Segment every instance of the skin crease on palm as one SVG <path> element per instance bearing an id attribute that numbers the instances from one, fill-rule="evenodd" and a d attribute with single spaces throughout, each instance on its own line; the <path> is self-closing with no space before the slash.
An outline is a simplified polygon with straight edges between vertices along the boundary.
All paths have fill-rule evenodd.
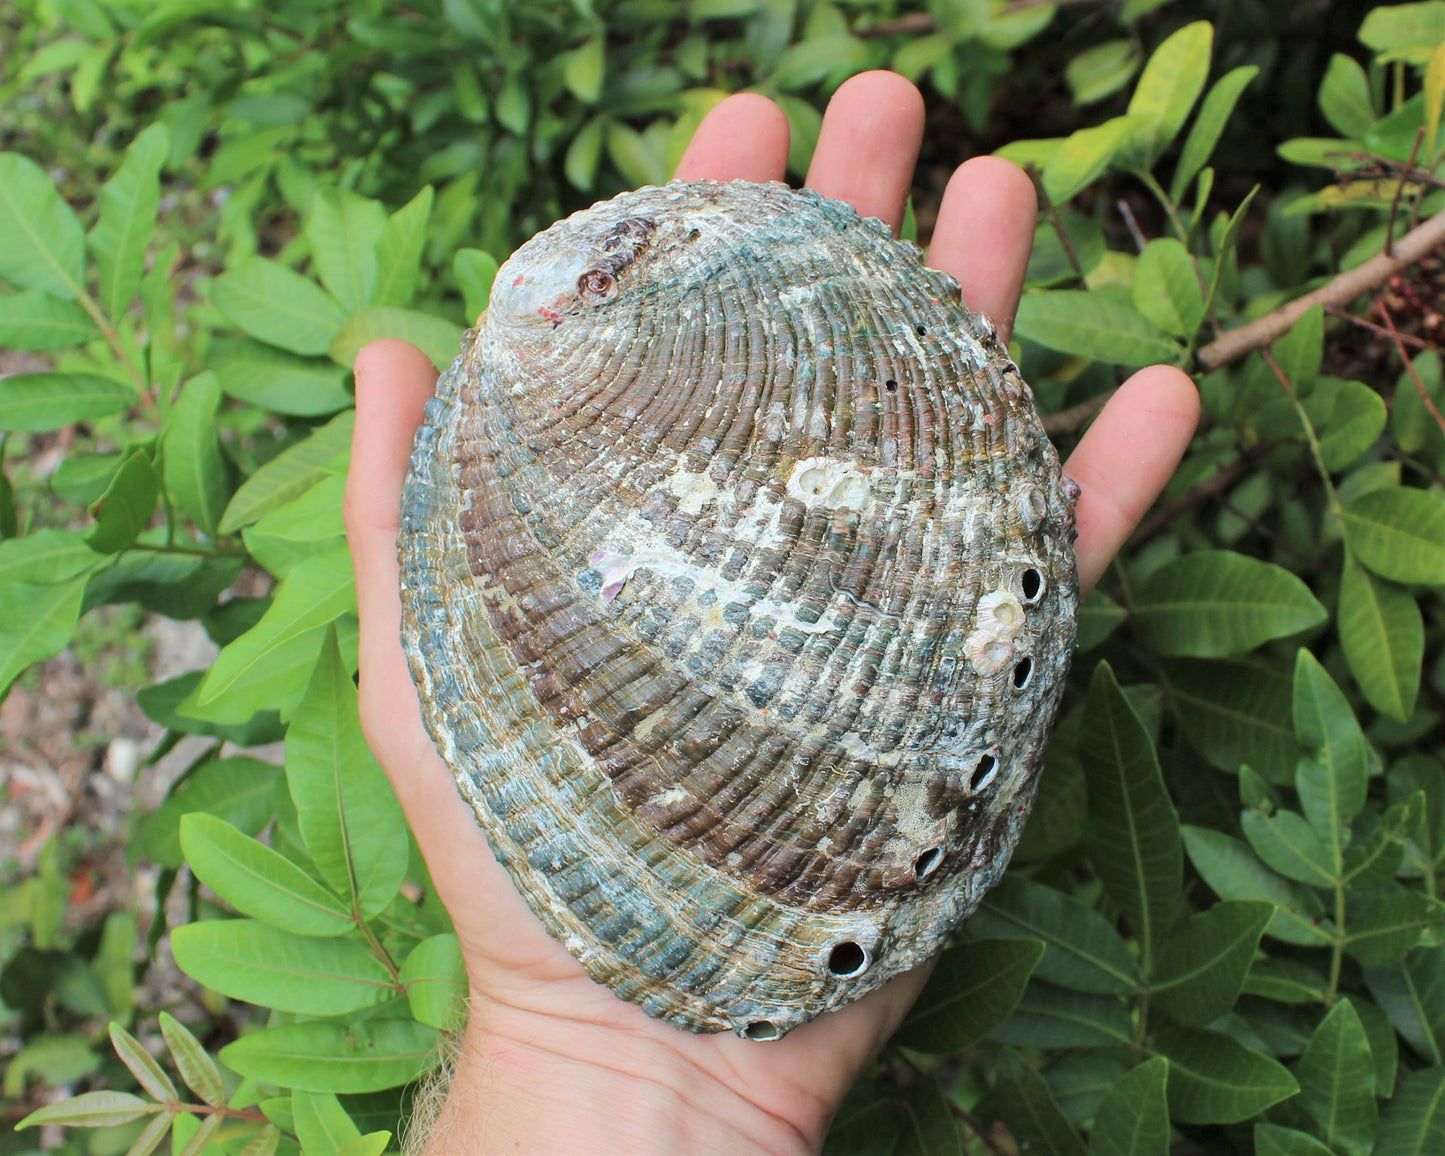
<path id="1" fill-rule="evenodd" d="M 413 436 L 438 374 L 424 355 L 400 341 L 378 341 L 356 360 L 357 416 L 345 516 L 356 572 L 360 619 L 360 711 L 367 739 L 391 778 L 462 944 L 471 988 L 470 1023 L 459 1045 L 451 1089 L 425 1147 L 428 1153 L 803 1153 L 820 1148 L 829 1119 L 874 1052 L 886 1041 L 917 996 L 930 969 L 909 972 L 853 1005 L 820 1018 L 776 1043 L 761 1044 L 727 1035 L 693 1036 L 650 1018 L 593 982 L 532 916 L 500 867 L 426 733 L 398 638 L 400 613 L 396 540 L 401 489 Z M 1080 484 L 1077 548 L 1081 585 L 1091 588 L 1171 475 L 1195 428 L 1199 403 L 1192 381 L 1176 368 L 1158 366 L 1138 372 L 1120 388 L 1067 461 L 1066 473 Z M 980 156 L 957 169 L 943 198 L 927 262 L 957 277 L 969 308 L 989 314 L 1006 338 L 1017 306 L 1035 225 L 1036 197 L 1028 176 L 1007 161 Z M 806 184 L 899 228 L 925 121 L 922 99 L 910 82 L 888 72 L 857 75 L 839 88 L 827 110 Z M 678 178 L 782 180 L 789 130 L 776 104 L 746 93 L 721 102 L 700 126 L 677 170 Z"/>

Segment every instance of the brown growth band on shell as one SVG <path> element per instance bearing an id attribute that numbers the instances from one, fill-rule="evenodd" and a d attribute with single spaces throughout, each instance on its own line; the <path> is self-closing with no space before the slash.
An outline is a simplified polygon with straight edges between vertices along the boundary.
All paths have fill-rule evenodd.
<path id="1" fill-rule="evenodd" d="M 771 1039 L 856 998 L 935 953 L 1002 873 L 1025 820 L 1073 646 L 1076 608 L 1073 497 L 1022 381 L 985 319 L 964 309 L 954 280 L 920 265 L 918 250 L 845 204 L 778 184 L 680 182 L 625 194 L 567 218 L 525 244 L 499 271 L 488 310 L 439 386 L 417 438 L 402 508 L 403 639 L 430 731 L 496 852 L 534 912 L 597 981 L 679 1027 Z"/>

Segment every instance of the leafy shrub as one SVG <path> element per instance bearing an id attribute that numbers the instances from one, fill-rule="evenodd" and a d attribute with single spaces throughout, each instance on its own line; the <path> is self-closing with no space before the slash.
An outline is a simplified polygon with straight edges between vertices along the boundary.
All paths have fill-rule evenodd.
<path id="1" fill-rule="evenodd" d="M 0 423 L 18 477 L 36 440 L 73 425 L 91 435 L 53 477 L 47 505 L 0 476 L 0 687 L 67 645 L 82 614 L 115 602 L 201 623 L 222 650 L 213 666 L 145 688 L 139 704 L 169 735 L 204 735 L 212 744 L 134 834 L 132 852 L 164 868 L 160 898 L 189 879 L 189 921 L 168 930 L 173 953 L 235 1038 L 213 1059 L 164 1012 L 159 1030 L 189 1099 L 134 1035 L 136 916 L 120 911 L 77 938 L 63 927 L 66 885 L 57 843 L 6 903 L 1 990 L 24 1040 L 4 1089 L 18 1097 L 29 1073 L 109 1084 L 28 1117 L 107 1128 L 118 1148 L 149 1152 L 173 1128 L 177 1150 L 381 1152 L 398 1125 L 401 1088 L 434 1065 L 464 990 L 460 951 L 355 718 L 356 615 L 339 507 L 350 439 L 352 357 L 372 337 L 405 336 L 444 365 L 485 301 L 497 255 L 592 192 L 665 177 L 702 114 L 728 89 L 758 83 L 785 107 L 803 172 L 825 94 L 848 74 L 883 63 L 926 80 L 936 104 L 983 131 L 1011 50 L 1045 52 L 1053 8 L 796 4 L 788 0 L 599 3 L 231 4 L 59 1 L 22 7 L 15 152 L 0 154 L 0 346 L 46 354 L 54 368 L 0 379 Z M 1445 845 L 1440 588 L 1445 585 L 1445 389 L 1434 339 L 1440 283 L 1409 267 L 1445 233 L 1436 172 L 1445 153 L 1445 3 L 1376 8 L 1363 18 L 1360 57 L 1336 53 L 1319 75 L 1318 108 L 1337 138 L 1295 123 L 1279 157 L 1329 175 L 1305 187 L 1305 169 L 1230 164 L 1252 88 L 1281 93 L 1289 67 L 1214 41 L 1214 27 L 1135 0 L 1062 73 L 1091 124 L 999 150 L 1034 171 L 1045 199 L 1013 347 L 1057 439 L 1075 435 L 1127 368 L 1160 360 L 1199 370 L 1207 418 L 1164 501 L 1083 608 L 1077 669 L 1016 866 L 944 956 L 917 1008 L 836 1121 L 829 1152 L 1000 1152 L 1098 1153 L 1164 1153 L 1176 1134 L 1208 1152 L 1435 1153 L 1445 1137 L 1445 909 L 1437 896 Z M 245 571 L 270 577 L 262 596 L 222 598 Z M 285 767 L 235 751 L 286 737 Z M 107 1017 L 118 1067 L 91 1029 Z M 147 950 L 169 929 L 158 903 Z"/>

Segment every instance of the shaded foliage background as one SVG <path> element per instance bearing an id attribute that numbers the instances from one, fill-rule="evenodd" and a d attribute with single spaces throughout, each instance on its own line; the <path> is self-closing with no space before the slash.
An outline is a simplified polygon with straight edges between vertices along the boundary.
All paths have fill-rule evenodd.
<path id="1" fill-rule="evenodd" d="M 444 366 L 485 301 L 498 258 L 559 215 L 628 186 L 665 180 L 702 115 L 726 93 L 752 87 L 780 101 L 792 128 L 791 175 L 802 177 L 829 92 L 859 70 L 890 66 L 921 83 L 930 121 L 907 231 L 926 239 L 947 174 L 970 153 L 999 150 L 1033 171 L 1045 201 L 1012 349 L 1064 449 L 1131 367 L 1164 360 L 1198 371 L 1207 417 L 1176 479 L 1082 611 L 1080 653 L 1035 811 L 1010 873 L 948 952 L 917 1008 L 839 1116 L 827 1150 L 839 1153 L 1435 1153 L 1445 1148 L 1445 908 L 1438 897 L 1445 833 L 1441 587 L 1445 585 L 1445 393 L 1439 361 L 1445 2 L 1383 7 L 1284 3 L 713 0 L 363 2 L 14 0 L 0 8 L 6 75 L 0 92 L 0 348 L 41 359 L 0 382 L 0 687 L 8 687 L 118 604 L 201 625 L 221 651 L 213 664 L 139 689 L 140 708 L 165 731 L 151 763 L 194 735 L 205 744 L 127 841 L 131 861 L 158 871 L 154 900 L 80 917 L 61 836 L 9 872 L 0 912 L 6 1123 L 90 1125 L 0 1133 L 0 1151 L 206 1151 L 380 1152 L 396 1142 L 408 1084 L 435 1064 L 464 989 L 458 944 L 355 718 L 356 607 L 340 518 L 356 349 L 376 336 L 408 337 Z M 146 980 L 175 963 L 188 978 L 185 998 L 166 1007 Z"/>

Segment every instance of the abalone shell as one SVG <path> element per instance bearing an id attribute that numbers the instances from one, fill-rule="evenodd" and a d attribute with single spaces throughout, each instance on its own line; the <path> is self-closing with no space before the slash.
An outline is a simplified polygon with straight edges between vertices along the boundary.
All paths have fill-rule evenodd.
<path id="1" fill-rule="evenodd" d="M 1024 384 L 987 319 L 964 308 L 954 279 L 921 265 L 918 249 L 844 203 L 775 183 L 674 183 L 624 194 L 571 216 L 525 243 L 499 270 L 487 310 L 428 405 L 409 468 L 400 538 L 405 646 L 430 732 L 501 862 L 534 912 L 595 980 L 679 1028 L 774 1039 L 935 954 L 1003 872 L 1031 804 L 1045 739 L 1061 695 L 1075 634 L 1074 497 Z"/>

